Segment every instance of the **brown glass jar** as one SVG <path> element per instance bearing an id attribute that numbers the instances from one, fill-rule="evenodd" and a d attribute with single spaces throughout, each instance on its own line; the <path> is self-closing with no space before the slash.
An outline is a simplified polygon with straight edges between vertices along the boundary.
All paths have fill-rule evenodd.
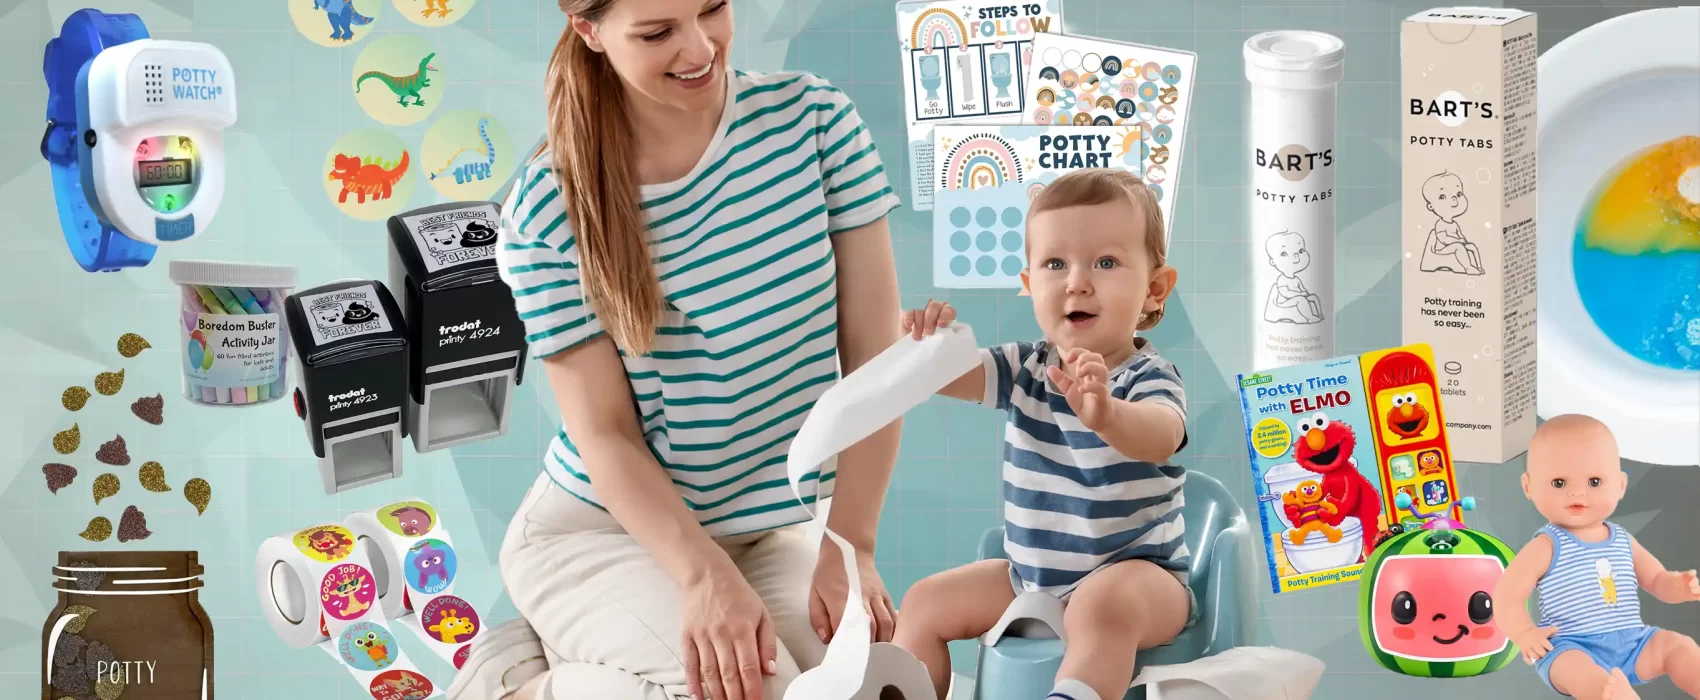
<path id="1" fill-rule="evenodd" d="M 214 678 L 214 642 L 212 622 L 197 600 L 204 571 L 194 551 L 96 551 L 92 552 L 60 552 L 53 572 L 57 601 L 43 627 L 42 700 L 212 700 Z"/>

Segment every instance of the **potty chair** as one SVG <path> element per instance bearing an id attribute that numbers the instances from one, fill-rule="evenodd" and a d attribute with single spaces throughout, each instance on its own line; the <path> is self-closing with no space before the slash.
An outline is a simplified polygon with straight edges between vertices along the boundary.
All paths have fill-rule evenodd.
<path id="1" fill-rule="evenodd" d="M 1192 558 L 1188 579 L 1201 608 L 1198 621 L 1168 645 L 1138 652 L 1135 676 L 1146 665 L 1172 665 L 1198 660 L 1249 642 L 1245 624 L 1253 605 L 1242 558 L 1254 545 L 1244 512 L 1219 481 L 1201 472 L 1188 471 L 1184 488 L 1185 541 Z M 972 700 L 1032 700 L 1045 697 L 1053 686 L 1064 653 L 1062 602 L 1046 593 L 1031 593 L 1018 596 L 998 624 L 981 639 Z M 1006 558 L 1002 527 L 985 532 L 978 552 L 981 560 Z M 1145 700 L 1144 686 L 1130 689 L 1124 700 Z"/>

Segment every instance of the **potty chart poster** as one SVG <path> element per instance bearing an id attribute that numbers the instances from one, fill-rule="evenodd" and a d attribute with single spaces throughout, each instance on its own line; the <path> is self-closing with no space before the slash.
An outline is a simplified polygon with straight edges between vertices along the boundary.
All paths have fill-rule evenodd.
<path id="1" fill-rule="evenodd" d="M 1314 588 L 1357 579 L 1380 534 L 1393 525 L 1421 528 L 1423 521 L 1410 511 L 1397 511 L 1394 500 L 1401 491 L 1410 497 L 1417 514 L 1443 514 L 1463 523 L 1429 346 L 1420 344 L 1239 375 L 1239 390 L 1271 586 L 1275 593 Z"/>
<path id="2" fill-rule="evenodd" d="M 934 0 L 903 0 L 896 5 L 909 143 L 907 147 L 911 188 L 910 206 L 918 210 L 929 210 L 933 205 L 934 161 L 933 127 L 938 124 L 1020 125 L 1026 106 L 1028 70 L 1033 55 L 1032 42 L 1037 34 L 1062 31 L 1061 0 L 1038 0 L 1026 2 L 941 2 Z"/>
<path id="3" fill-rule="evenodd" d="M 1137 128 L 1140 134 L 1143 180 L 1156 191 L 1166 224 L 1173 221 L 1174 185 L 1178 180 L 1183 142 L 1189 115 L 1197 57 L 1194 53 L 1080 36 L 1041 33 L 1032 40 L 1033 59 L 1027 83 L 1027 104 L 1022 123 L 1035 125 L 1120 126 Z"/>
<path id="4" fill-rule="evenodd" d="M 1021 288 L 1019 274 L 1025 266 L 1024 236 L 1029 202 L 1045 185 L 1068 171 L 1080 168 L 1116 168 L 1139 174 L 1142 166 L 1139 132 L 1126 126 L 1074 127 L 1024 126 L 949 126 L 936 126 L 933 152 L 939 156 L 934 185 L 934 285 L 943 288 Z"/>

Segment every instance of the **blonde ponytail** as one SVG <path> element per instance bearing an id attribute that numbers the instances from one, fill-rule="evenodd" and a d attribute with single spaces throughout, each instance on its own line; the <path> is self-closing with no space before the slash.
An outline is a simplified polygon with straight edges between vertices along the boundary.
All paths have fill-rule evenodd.
<path id="1" fill-rule="evenodd" d="M 585 295 L 601 325 L 625 354 L 641 356 L 651 351 L 664 300 L 649 254 L 646 221 L 640 207 L 631 130 L 626 118 L 625 89 L 605 56 L 593 50 L 572 28 L 570 19 L 550 59 L 547 75 L 547 131 L 545 139 L 579 253 L 580 276 Z M 563 12 L 594 22 L 613 0 L 559 0 Z"/>

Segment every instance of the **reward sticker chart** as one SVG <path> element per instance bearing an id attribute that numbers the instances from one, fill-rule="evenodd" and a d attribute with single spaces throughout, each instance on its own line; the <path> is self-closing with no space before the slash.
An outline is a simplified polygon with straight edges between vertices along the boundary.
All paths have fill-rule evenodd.
<path id="1" fill-rule="evenodd" d="M 1113 168 L 1140 174 L 1143 163 L 1140 130 L 1125 126 L 1076 127 L 1070 126 L 1008 126 L 995 128 L 956 126 L 935 127 L 936 153 L 946 154 L 938 173 L 936 206 L 934 210 L 934 285 L 943 288 L 1020 288 L 1020 273 L 1025 267 L 1025 236 L 1029 203 L 1046 185 L 1068 171 L 1083 168 Z"/>
<path id="2" fill-rule="evenodd" d="M 1062 31 L 1061 1 L 960 3 L 922 0 L 906 0 L 896 4 L 909 143 L 907 148 L 911 175 L 911 204 L 918 210 L 932 209 L 934 194 L 934 126 L 941 124 L 974 124 L 989 125 L 1018 123 L 1026 105 L 1027 68 L 1032 60 L 1034 35 Z"/>

